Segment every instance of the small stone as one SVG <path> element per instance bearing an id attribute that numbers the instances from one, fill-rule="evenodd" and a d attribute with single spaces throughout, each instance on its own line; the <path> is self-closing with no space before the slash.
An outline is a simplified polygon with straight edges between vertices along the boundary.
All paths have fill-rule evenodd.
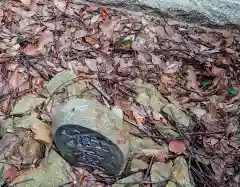
<path id="1" fill-rule="evenodd" d="M 132 158 L 134 159 L 131 161 L 131 171 L 137 171 L 140 170 L 138 169 L 143 170 L 148 168 L 148 164 L 147 163 L 142 161 L 143 160 L 137 159 Z"/>
<path id="2" fill-rule="evenodd" d="M 159 162 L 155 162 L 152 167 L 151 172 L 151 181 L 155 183 L 156 183 L 160 182 L 159 183 L 167 181 L 171 176 L 172 175 L 173 167 L 172 168 L 173 164 L 172 162 L 167 163 Z M 156 187 L 160 184 L 154 184 L 151 186 Z"/>
<path id="3" fill-rule="evenodd" d="M 116 183 L 111 186 L 114 187 L 125 187 L 125 186 L 127 182 L 129 185 L 127 186 L 132 187 L 139 187 L 139 184 L 142 179 L 142 174 L 143 173 L 140 172 L 136 173 L 120 180 L 116 182 Z M 130 183 L 134 183 L 133 184 L 129 184 Z"/>

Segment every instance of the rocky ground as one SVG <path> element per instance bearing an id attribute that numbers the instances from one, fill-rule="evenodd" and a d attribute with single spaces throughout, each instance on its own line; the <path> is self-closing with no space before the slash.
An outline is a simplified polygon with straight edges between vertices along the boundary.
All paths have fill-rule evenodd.
<path id="1" fill-rule="evenodd" d="M 91 6 L 66 0 L 60 1 L 29 0 L 11 1 L 5 0 L 0 2 L 0 106 L 1 124 L 0 128 L 1 176 L 1 186 L 86 186 L 152 186 L 197 186 L 240 186 L 240 157 L 239 153 L 240 137 L 239 133 L 240 101 L 240 35 L 237 30 L 227 30 L 202 27 L 173 20 L 116 10 L 104 7 Z M 133 159 L 119 179 L 109 179 L 85 168 L 72 167 L 57 153 L 57 149 L 52 145 L 51 128 L 51 116 L 57 103 L 65 101 L 71 97 L 89 97 L 89 94 L 108 107 L 118 106 L 124 113 L 124 121 L 133 127 L 131 133 L 135 139 L 132 147 Z"/>

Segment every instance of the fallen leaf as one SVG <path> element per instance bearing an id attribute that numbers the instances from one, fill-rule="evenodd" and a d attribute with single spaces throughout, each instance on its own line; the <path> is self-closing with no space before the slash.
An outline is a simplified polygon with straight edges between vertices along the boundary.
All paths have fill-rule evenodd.
<path id="1" fill-rule="evenodd" d="M 85 62 L 88 68 L 92 71 L 98 71 L 96 59 L 91 59 L 85 58 Z"/>
<path id="2" fill-rule="evenodd" d="M 198 106 L 196 106 L 192 108 L 191 107 L 191 111 L 199 118 L 200 118 L 206 114 L 208 112 L 206 110 Z"/>
<path id="3" fill-rule="evenodd" d="M 226 39 L 225 40 L 226 44 L 225 47 L 228 47 L 232 45 L 234 41 L 234 39 L 232 35 L 231 37 L 230 37 Z"/>
<path id="4" fill-rule="evenodd" d="M 103 20 L 104 20 L 108 18 L 108 13 L 109 15 L 107 8 L 103 7 L 101 7 L 100 10 L 100 15 L 102 19 Z"/>
<path id="5" fill-rule="evenodd" d="M 25 116 L 16 120 L 15 123 L 16 123 L 16 127 L 21 128 L 27 129 L 31 129 L 31 130 L 34 134 L 34 138 L 35 140 L 39 140 L 43 142 L 48 145 L 49 145 L 52 143 L 52 139 L 51 130 L 50 126 L 40 120 L 33 115 L 29 115 L 31 116 Z"/>
<path id="6" fill-rule="evenodd" d="M 4 172 L 4 176 L 3 177 L 5 181 L 11 181 L 16 177 L 18 176 L 18 169 L 16 167 L 12 166 L 10 167 Z"/>
<path id="7" fill-rule="evenodd" d="M 23 51 L 26 55 L 32 56 L 36 55 L 40 53 L 40 49 L 38 45 L 34 45 L 30 44 L 26 46 Z"/>
<path id="8" fill-rule="evenodd" d="M 53 42 L 53 37 L 54 37 L 52 32 L 48 30 L 44 31 L 41 35 L 39 39 L 39 47 L 40 49 L 44 48 L 44 46 L 51 42 Z"/>
<path id="9" fill-rule="evenodd" d="M 159 66 L 160 68 L 164 70 L 165 68 L 166 70 L 166 64 L 165 63 L 161 58 L 161 56 L 158 56 L 151 54 L 152 58 L 152 63 Z"/>
<path id="10" fill-rule="evenodd" d="M 131 107 L 133 115 L 134 118 L 137 125 L 140 125 L 144 123 L 146 119 L 144 114 L 136 108 L 132 106 Z"/>
<path id="11" fill-rule="evenodd" d="M 230 48 L 225 48 L 225 51 L 231 54 L 237 53 L 236 52 L 236 51 Z"/>
<path id="12" fill-rule="evenodd" d="M 45 100 L 44 98 L 36 97 L 30 94 L 23 97 L 23 98 L 16 103 L 11 114 L 23 114 L 27 112 L 31 112 L 33 110 L 38 106 L 42 104 Z"/>
<path id="13" fill-rule="evenodd" d="M 10 79 L 9 82 L 9 83 L 12 87 L 13 88 L 15 89 L 19 87 L 20 83 L 20 75 L 18 71 L 19 70 L 15 70 L 13 73 L 13 74 Z"/>
<path id="14" fill-rule="evenodd" d="M 144 155 L 148 157 L 153 157 L 154 155 L 155 160 L 159 162 L 165 162 L 169 157 L 169 153 L 167 148 L 163 147 L 162 149 L 150 149 L 152 148 L 146 149 L 142 149 L 141 151 Z"/>
<path id="15" fill-rule="evenodd" d="M 91 45 L 98 44 L 99 42 L 99 40 L 93 37 L 87 36 L 84 37 L 84 38 L 87 43 Z"/>
<path id="16" fill-rule="evenodd" d="M 50 126 L 44 123 L 39 120 L 39 121 L 34 123 L 31 127 L 31 129 L 34 134 L 34 138 L 35 140 L 39 140 L 42 141 L 48 145 L 48 146 L 52 144 L 52 137 L 51 130 Z"/>
<path id="17" fill-rule="evenodd" d="M 185 152 L 186 150 L 186 146 L 183 140 L 172 140 L 171 142 L 170 140 L 169 146 L 169 150 L 174 153 L 178 155 L 179 155 Z"/>
<path id="18" fill-rule="evenodd" d="M 66 1 L 56 0 L 54 0 L 54 4 L 61 12 L 65 12 L 66 8 Z"/>
<path id="19" fill-rule="evenodd" d="M 88 33 L 84 30 L 77 30 L 74 35 L 75 38 L 81 38 L 86 36 L 87 34 Z"/>
<path id="20" fill-rule="evenodd" d="M 90 23 L 91 21 L 91 25 L 92 24 L 97 22 L 100 16 L 99 13 L 98 15 L 94 15 L 91 19 Z"/>
<path id="21" fill-rule="evenodd" d="M 188 70 L 188 74 L 187 78 L 188 80 L 188 84 L 187 82 L 188 86 L 187 84 L 188 88 L 190 88 L 197 89 L 198 87 L 197 80 L 197 76 L 195 71 L 192 66 L 189 66 Z"/>
<path id="22" fill-rule="evenodd" d="M 174 31 L 172 27 L 167 24 L 165 25 L 165 29 L 168 35 L 173 35 L 174 33 Z"/>
<path id="23" fill-rule="evenodd" d="M 181 64 L 180 62 L 175 62 L 169 65 L 165 68 L 164 73 L 169 74 L 173 74 L 180 70 Z"/>
<path id="24" fill-rule="evenodd" d="M 152 111 L 153 119 L 157 121 L 161 121 L 163 124 L 168 125 L 168 122 L 161 113 L 155 110 Z"/>
<path id="25" fill-rule="evenodd" d="M 111 18 L 113 19 L 107 19 L 99 26 L 103 33 L 110 39 L 112 39 L 113 35 L 113 32 L 115 27 L 118 22 L 118 20 L 116 19 Z"/>
<path id="26" fill-rule="evenodd" d="M 215 174 L 216 179 L 219 180 L 221 179 L 224 171 L 225 165 L 224 161 L 220 159 L 211 159 L 210 163 L 213 170 Z"/>
<path id="27" fill-rule="evenodd" d="M 167 36 L 167 32 L 166 34 L 165 30 L 163 26 L 158 26 L 156 27 L 152 27 L 148 28 L 153 32 L 156 33 L 159 37 L 164 38 L 168 37 Z"/>
<path id="28" fill-rule="evenodd" d="M 20 8 L 14 7 L 10 7 L 11 10 L 17 14 L 23 17 L 29 18 L 32 17 L 35 13 L 36 12 L 30 11 L 26 11 Z"/>

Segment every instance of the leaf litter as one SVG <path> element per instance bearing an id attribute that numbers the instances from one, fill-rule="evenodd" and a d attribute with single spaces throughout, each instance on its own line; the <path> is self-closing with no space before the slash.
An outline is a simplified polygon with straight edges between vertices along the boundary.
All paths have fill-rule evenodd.
<path id="1" fill-rule="evenodd" d="M 22 0 L 20 1 L 5 1 L 0 7 L 0 50 L 0 111 L 1 149 L 5 159 L 12 164 L 13 169 L 5 166 L 4 175 L 9 181 L 16 182 L 33 179 L 39 182 L 28 184 L 32 186 L 40 186 L 44 177 L 59 178 L 49 183 L 45 179 L 45 185 L 63 185 L 67 183 L 79 183 L 84 186 L 88 186 L 93 181 L 100 186 L 105 186 L 106 183 L 120 185 L 131 182 L 149 185 L 151 181 L 166 186 L 173 186 L 177 184 L 191 186 L 237 186 L 240 182 L 239 167 L 240 157 L 239 152 L 240 90 L 239 33 L 235 30 L 228 30 L 190 26 L 178 21 L 146 16 L 135 16 L 129 13 L 100 7 L 90 7 L 86 5 L 63 0 L 46 1 Z M 71 97 L 82 97 L 87 95 L 96 98 L 109 107 L 117 106 L 124 112 L 124 119 L 133 125 L 134 132 L 130 132 L 138 141 L 133 142 L 133 155 L 140 161 L 136 163 L 145 163 L 146 167 L 138 167 L 142 171 L 135 176 L 129 175 L 126 181 L 102 181 L 91 172 L 82 172 L 80 168 L 71 167 L 56 153 L 52 150 L 46 155 L 45 148 L 52 144 L 51 129 L 51 112 L 58 103 Z M 42 160 L 48 157 L 55 165 L 42 166 Z M 66 171 L 66 167 L 72 175 L 76 178 L 72 179 Z M 34 168 L 34 174 L 29 174 L 30 168 Z M 39 172 L 47 168 L 48 172 Z M 161 169 L 166 168 L 165 174 Z M 50 101 L 54 96 L 54 102 Z"/>

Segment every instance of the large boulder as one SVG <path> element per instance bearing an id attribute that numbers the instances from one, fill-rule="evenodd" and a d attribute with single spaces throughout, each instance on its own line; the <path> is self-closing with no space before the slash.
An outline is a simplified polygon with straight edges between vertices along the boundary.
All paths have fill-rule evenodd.
<path id="1" fill-rule="evenodd" d="M 98 4 L 107 5 L 117 8 L 122 8 L 141 12 L 156 13 L 160 14 L 161 16 L 165 16 L 174 18 L 189 22 L 211 25 L 240 25 L 240 1 L 236 0 L 89 0 L 86 2 L 100 3 Z M 76 2 L 84 2 L 81 0 L 73 0 Z"/>

